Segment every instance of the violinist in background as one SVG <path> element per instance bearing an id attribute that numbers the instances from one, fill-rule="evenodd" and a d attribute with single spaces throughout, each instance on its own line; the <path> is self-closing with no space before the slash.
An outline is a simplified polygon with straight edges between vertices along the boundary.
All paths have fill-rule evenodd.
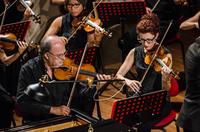
<path id="1" fill-rule="evenodd" d="M 76 29 L 79 25 L 84 15 L 85 16 L 88 14 L 86 10 L 85 4 L 85 0 L 65 0 L 65 3 L 68 13 L 62 16 L 56 18 L 53 22 L 44 36 L 45 37 L 49 35 L 54 35 L 56 34 L 60 36 L 64 36 L 66 40 Z M 71 54 L 68 52 L 72 51 L 76 51 L 84 48 L 86 44 L 87 43 L 89 47 L 99 47 L 100 44 L 103 36 L 103 33 L 99 32 L 96 30 L 94 30 L 90 32 L 86 32 L 83 27 L 81 29 L 77 31 L 75 35 L 70 39 L 66 45 L 67 54 Z"/>
<path id="2" fill-rule="evenodd" d="M 86 9 L 89 11 L 90 11 L 94 8 L 93 7 L 92 3 L 96 1 L 94 0 L 86 0 L 86 4 L 84 5 L 86 5 Z M 51 1 L 53 4 L 64 5 L 65 1 L 66 0 L 51 0 Z"/>
<path id="3" fill-rule="evenodd" d="M 136 30 L 138 35 L 138 40 L 141 44 L 142 45 L 136 47 L 131 50 L 116 75 L 118 79 L 126 80 L 125 81 L 125 83 L 128 87 L 127 93 L 126 93 L 128 97 L 138 93 L 143 94 L 163 89 L 168 90 L 169 90 L 170 86 L 170 71 L 165 67 L 162 68 L 160 72 L 157 72 L 153 65 L 150 68 L 141 85 L 140 81 L 143 77 L 146 70 L 147 70 L 148 64 L 146 64 L 146 60 L 147 61 L 145 56 L 147 56 L 151 51 L 155 51 L 155 47 L 158 45 L 157 40 L 160 34 L 159 33 L 159 20 L 157 16 L 154 14 L 150 13 L 142 16 L 140 20 L 137 24 L 136 26 Z M 170 69 L 172 66 L 172 56 L 168 50 L 166 48 L 162 47 L 164 51 L 165 55 L 165 58 L 163 55 L 163 62 L 171 61 L 168 65 Z M 150 131 L 151 126 L 155 123 L 159 121 L 157 118 L 151 117 L 154 119 L 149 122 L 148 123 L 141 126 L 140 131 Z M 125 77 L 126 73 L 130 70 L 133 65 L 136 69 L 137 75 L 136 79 L 130 79 Z M 167 96 L 166 101 L 167 101 L 161 116 L 163 116 L 167 115 L 170 109 L 170 101 L 169 96 Z"/>
<path id="4" fill-rule="evenodd" d="M 1 83 L 0 84 L 0 116 L 0 129 L 3 128 L 7 128 L 11 126 L 11 121 L 13 114 L 14 105 L 14 101 L 11 97 L 10 93 L 3 87 Z M 18 59 L 23 53 L 27 47 L 27 44 L 24 42 L 17 42 L 18 47 L 18 51 L 17 52 L 12 54 L 13 55 L 6 55 L 5 51 L 4 50 L 4 46 L 5 45 L 1 44 L 5 42 L 0 42 L 0 61 L 5 65 L 9 65 Z M 5 35 L 0 35 L 0 37 L 3 37 Z M 1 76 L 3 76 L 2 73 Z M 10 83 L 12 83 L 11 81 Z"/>
<path id="5" fill-rule="evenodd" d="M 18 22 L 22 20 L 28 20 L 31 15 L 30 11 L 29 10 L 24 8 L 19 1 L 11 0 L 0 0 L 1 5 L 0 8 L 0 22 L 2 21 L 3 13 L 5 9 L 5 8 L 9 8 L 6 10 L 5 19 L 3 25 L 6 24 L 8 24 Z M 9 7 L 4 6 L 6 5 Z"/>

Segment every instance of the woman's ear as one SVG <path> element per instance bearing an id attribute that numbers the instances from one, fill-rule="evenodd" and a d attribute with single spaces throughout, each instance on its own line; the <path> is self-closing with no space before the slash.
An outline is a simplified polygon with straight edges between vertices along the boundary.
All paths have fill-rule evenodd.
<path id="1" fill-rule="evenodd" d="M 156 33 L 156 38 L 155 36 L 156 40 L 157 40 L 159 36 L 159 33 Z"/>

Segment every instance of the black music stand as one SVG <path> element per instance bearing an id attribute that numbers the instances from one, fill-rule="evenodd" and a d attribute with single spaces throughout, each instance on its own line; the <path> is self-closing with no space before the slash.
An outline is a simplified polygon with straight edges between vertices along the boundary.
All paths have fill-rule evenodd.
<path id="1" fill-rule="evenodd" d="M 98 15 L 98 16 L 101 20 L 102 21 L 104 26 L 107 27 L 111 26 L 115 24 L 125 22 L 123 21 L 131 18 L 140 16 L 144 14 L 145 14 L 146 10 L 145 9 L 146 5 L 144 0 L 112 0 L 114 1 L 108 0 L 104 0 L 104 1 L 100 3 L 98 7 L 96 8 Z M 98 4 L 98 2 L 93 2 L 93 4 L 94 6 Z M 122 26 L 123 28 L 123 25 Z"/>
<path id="2" fill-rule="evenodd" d="M 146 117 L 150 115 L 155 117 L 159 117 L 160 114 L 165 103 L 167 92 L 166 90 L 160 90 L 158 91 L 157 91 L 145 94 L 140 96 L 127 98 L 125 99 L 115 101 L 113 104 L 111 118 L 117 121 L 117 122 L 127 124 L 127 119 L 131 117 L 134 114 L 138 114 L 139 116 L 137 122 L 133 122 L 139 124 L 144 123 L 152 119 L 147 119 L 152 117 Z M 130 124 L 133 126 L 136 124 Z"/>
<path id="3" fill-rule="evenodd" d="M 1 34 L 12 33 L 17 37 L 17 40 L 23 41 L 27 32 L 29 26 L 31 21 L 24 21 L 20 22 L 14 23 L 3 25 L 1 30 Z"/>

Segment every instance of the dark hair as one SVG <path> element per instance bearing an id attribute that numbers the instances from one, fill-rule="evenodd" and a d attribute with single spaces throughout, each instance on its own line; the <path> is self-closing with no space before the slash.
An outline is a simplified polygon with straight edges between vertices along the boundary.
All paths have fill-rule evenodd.
<path id="1" fill-rule="evenodd" d="M 83 5 L 84 8 L 86 4 L 86 0 L 77 0 L 79 3 Z M 65 0 L 65 6 L 69 4 L 70 0 Z"/>
<path id="2" fill-rule="evenodd" d="M 47 38 L 49 37 L 47 37 L 43 39 L 40 46 L 40 54 L 43 56 L 45 53 L 50 51 L 51 49 L 51 43 L 50 39 Z"/>
<path id="3" fill-rule="evenodd" d="M 160 29 L 159 31 L 159 25 L 160 27 L 159 22 L 159 18 L 157 17 L 158 16 L 152 13 L 149 14 L 146 14 L 142 16 L 140 20 L 137 24 L 136 29 L 137 33 L 145 33 L 149 32 L 153 34 L 159 33 Z"/>

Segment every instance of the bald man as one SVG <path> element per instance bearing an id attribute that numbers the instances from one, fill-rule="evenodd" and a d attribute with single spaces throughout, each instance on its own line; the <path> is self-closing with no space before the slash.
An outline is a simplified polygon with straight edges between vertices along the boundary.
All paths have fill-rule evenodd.
<path id="1" fill-rule="evenodd" d="M 30 84 L 38 83 L 39 79 L 44 75 L 48 75 L 49 80 L 54 80 L 53 72 L 53 68 L 56 68 L 61 66 L 62 65 L 65 58 L 65 44 L 61 38 L 57 36 L 49 36 L 44 39 L 44 40 L 41 45 L 41 54 L 37 57 L 30 60 L 21 68 L 19 78 L 19 83 L 17 91 L 17 102 L 19 106 L 23 116 L 25 122 L 29 122 L 42 120 L 46 119 L 60 115 L 68 115 L 70 112 L 70 110 L 66 105 L 68 98 L 67 99 L 68 95 L 69 92 L 67 88 L 62 86 L 54 88 L 48 88 L 48 92 L 49 92 L 48 96 L 48 101 L 38 100 L 32 97 L 31 97 L 24 92 Z"/>

